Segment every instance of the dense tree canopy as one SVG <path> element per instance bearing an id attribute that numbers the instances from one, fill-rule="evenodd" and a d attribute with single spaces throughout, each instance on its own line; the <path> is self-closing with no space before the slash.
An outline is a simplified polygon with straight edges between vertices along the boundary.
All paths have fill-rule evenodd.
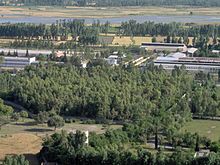
<path id="1" fill-rule="evenodd" d="M 181 115 L 187 115 L 191 107 L 193 113 L 201 113 L 199 107 L 204 107 L 201 115 L 215 115 L 219 110 L 215 107 L 219 107 L 219 90 L 212 83 L 206 84 L 200 86 L 193 82 L 193 77 L 185 73 L 186 71 L 179 69 L 174 70 L 172 75 L 168 73 L 164 70 L 159 68 L 155 68 L 142 71 L 136 68 L 129 68 L 125 69 L 120 67 L 113 68 L 104 66 L 90 67 L 85 69 L 69 66 L 52 66 L 54 65 L 44 66 L 32 67 L 27 68 L 24 72 L 18 73 L 15 77 L 4 74 L 0 75 L 1 84 L 0 89 L 2 97 L 6 97 L 19 103 L 34 113 L 38 113 L 41 111 L 54 111 L 59 114 L 68 115 L 74 115 L 101 118 L 106 119 L 115 119 L 120 120 L 140 118 L 144 114 L 159 115 L 156 110 L 164 111 L 177 112 Z M 205 94 L 196 97 L 200 91 Z M 187 101 L 190 97 L 191 102 Z M 210 101 L 201 101 L 207 99 Z"/>

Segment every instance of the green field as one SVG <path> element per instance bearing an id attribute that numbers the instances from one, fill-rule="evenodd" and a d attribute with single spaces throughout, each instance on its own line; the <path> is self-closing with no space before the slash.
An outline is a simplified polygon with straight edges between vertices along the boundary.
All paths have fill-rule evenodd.
<path id="1" fill-rule="evenodd" d="M 199 135 L 207 137 L 214 141 L 216 141 L 220 139 L 220 121 L 203 120 L 194 120 L 191 122 L 187 123 L 185 127 L 184 126 L 183 130 L 186 130 L 190 132 L 195 133 L 197 132 Z"/>

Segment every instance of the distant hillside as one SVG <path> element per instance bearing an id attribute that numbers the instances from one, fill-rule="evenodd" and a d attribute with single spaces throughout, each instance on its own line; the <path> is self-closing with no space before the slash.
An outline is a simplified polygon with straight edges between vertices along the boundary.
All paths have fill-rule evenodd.
<path id="1" fill-rule="evenodd" d="M 149 6 L 168 6 L 185 5 L 196 6 L 213 7 L 220 6 L 220 0 L 0 0 L 0 4 L 3 5 L 55 5 L 59 6 L 61 5 L 63 6 L 68 5 L 87 6 Z"/>

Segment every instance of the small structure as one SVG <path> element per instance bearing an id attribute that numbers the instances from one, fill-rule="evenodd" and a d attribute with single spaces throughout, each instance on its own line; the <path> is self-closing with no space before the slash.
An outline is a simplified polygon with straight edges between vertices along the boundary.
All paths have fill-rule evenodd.
<path id="1" fill-rule="evenodd" d="M 142 43 L 141 46 L 141 48 L 145 48 L 146 50 L 155 51 L 167 51 L 174 52 L 178 51 L 183 52 L 187 52 L 187 46 L 185 44 L 177 43 L 153 43 L 145 42 L 147 43 Z"/>
<path id="2" fill-rule="evenodd" d="M 115 66 L 120 64 L 121 63 L 123 58 L 126 58 L 126 55 L 124 54 L 120 54 L 120 53 L 116 51 L 114 52 L 107 58 L 105 58 L 105 59 L 109 65 Z"/>
<path id="3" fill-rule="evenodd" d="M 205 157 L 209 156 L 210 152 L 210 150 L 201 150 L 197 152 L 196 152 L 194 156 L 194 158 L 198 158 Z"/>
<path id="4" fill-rule="evenodd" d="M 86 138 L 85 144 L 88 145 L 89 143 L 89 131 L 87 131 L 81 130 L 81 132 L 85 134 Z M 76 134 L 76 130 L 71 130 L 67 131 L 67 133 L 71 133 Z"/>
<path id="5" fill-rule="evenodd" d="M 215 54 L 220 54 L 220 50 L 212 50 L 212 53 Z"/>
<path id="6" fill-rule="evenodd" d="M 55 54 L 55 56 L 59 58 L 64 56 L 65 55 L 63 51 L 56 51 Z"/>
<path id="7" fill-rule="evenodd" d="M 111 55 L 106 59 L 105 59 L 109 65 L 118 65 L 119 59 L 120 58 L 116 55 Z"/>
<path id="8" fill-rule="evenodd" d="M 87 68 L 87 64 L 90 62 L 87 60 L 83 61 L 81 61 L 81 67 L 83 68 Z"/>
<path id="9" fill-rule="evenodd" d="M 191 47 L 193 48 L 188 48 L 187 53 L 188 56 L 193 57 L 195 52 L 199 50 L 196 48 Z"/>
<path id="10" fill-rule="evenodd" d="M 2 56 L 3 58 L 3 63 L 1 64 L 0 65 L 1 68 L 10 69 L 19 69 L 17 70 L 23 69 L 27 66 L 32 64 L 32 63 L 36 62 L 36 58 L 34 57 L 14 57 Z"/>

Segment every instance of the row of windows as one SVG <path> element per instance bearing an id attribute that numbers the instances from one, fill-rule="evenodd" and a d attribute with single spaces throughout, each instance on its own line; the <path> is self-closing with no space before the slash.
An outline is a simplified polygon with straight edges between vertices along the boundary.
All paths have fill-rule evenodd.
<path id="1" fill-rule="evenodd" d="M 188 70 L 203 70 L 216 71 L 220 70 L 220 65 L 219 68 L 215 67 L 211 67 L 207 68 L 209 67 L 204 67 L 190 66 L 186 66 L 184 67 Z M 164 69 L 174 69 L 174 65 L 162 65 Z"/>

